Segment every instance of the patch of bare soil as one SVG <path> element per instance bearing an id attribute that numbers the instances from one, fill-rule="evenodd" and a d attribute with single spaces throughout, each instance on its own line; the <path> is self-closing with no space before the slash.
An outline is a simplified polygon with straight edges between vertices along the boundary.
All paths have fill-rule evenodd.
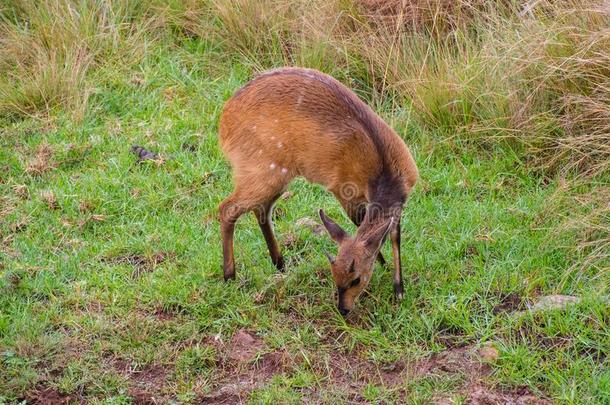
<path id="1" fill-rule="evenodd" d="M 399 397 L 406 400 L 409 394 L 407 386 L 407 382 L 430 376 L 459 375 L 463 377 L 463 383 L 451 396 L 435 398 L 435 404 L 453 404 L 452 398 L 458 395 L 464 396 L 468 404 L 479 405 L 513 404 L 517 405 L 526 404 L 542 405 L 551 403 L 537 397 L 526 388 L 515 390 L 502 390 L 488 385 L 485 380 L 491 373 L 491 367 L 480 359 L 487 353 L 485 350 L 477 352 L 470 346 L 447 350 L 416 362 L 399 361 L 391 364 L 376 364 L 363 358 L 356 353 L 349 354 L 334 352 L 327 359 L 317 361 L 312 365 L 318 374 L 329 376 L 326 386 L 310 390 L 305 394 L 308 400 L 314 402 L 321 401 L 322 391 L 329 389 L 345 392 L 350 403 L 368 403 L 361 394 L 366 385 L 371 384 L 395 390 Z"/>
<path id="2" fill-rule="evenodd" d="M 166 309 L 162 307 L 158 307 L 160 308 L 155 309 L 153 313 L 154 316 L 158 319 L 162 321 L 167 321 L 171 320 L 176 316 L 173 312 Z"/>
<path id="3" fill-rule="evenodd" d="M 132 404 L 143 405 L 149 405 L 164 403 L 170 399 L 167 395 L 163 394 L 166 380 L 169 373 L 167 369 L 162 365 L 147 365 L 141 368 L 134 367 L 130 361 L 122 359 L 114 359 L 112 363 L 115 369 L 122 375 L 128 379 L 129 383 L 128 395 L 132 398 Z"/>
<path id="4" fill-rule="evenodd" d="M 26 394 L 25 398 L 21 399 L 28 404 L 51 405 L 58 405 L 80 403 L 85 403 L 84 399 L 81 395 L 76 393 L 70 394 L 65 394 L 54 388 L 50 387 L 46 387 L 43 385 L 38 385 L 36 388 Z"/>
<path id="5" fill-rule="evenodd" d="M 539 405 L 550 404 L 550 402 L 546 400 L 538 398 L 526 388 L 522 388 L 515 390 L 510 390 L 504 391 L 491 388 L 477 383 L 475 383 L 468 386 L 466 396 L 467 394 L 467 399 L 466 403 L 472 405 Z"/>
<path id="6" fill-rule="evenodd" d="M 240 328 L 233 336 L 229 343 L 224 344 L 218 340 L 214 341 L 219 354 L 218 362 L 219 376 L 217 380 L 215 389 L 208 395 L 199 398 L 196 403 L 209 404 L 233 404 L 246 402 L 251 391 L 259 387 L 275 375 L 290 371 L 292 362 L 286 353 L 277 351 L 269 352 L 263 340 L 253 333 Z"/>
<path id="7" fill-rule="evenodd" d="M 466 403 L 473 405 L 503 405 L 507 404 L 522 405 L 528 404 L 537 405 L 551 404 L 547 400 L 537 397 L 528 389 L 524 387 L 514 390 L 504 390 L 488 385 L 485 380 L 491 373 L 491 367 L 481 360 L 489 350 L 489 346 L 477 352 L 469 346 L 445 351 L 432 356 L 428 359 L 421 361 L 419 365 L 420 376 L 439 374 L 459 374 L 463 376 L 464 380 L 462 385 L 455 394 L 460 394 L 466 397 Z M 436 404 L 451 403 L 449 398 L 437 398 Z"/>
<path id="8" fill-rule="evenodd" d="M 500 301 L 492 310 L 494 314 L 498 314 L 508 312 L 512 312 L 523 309 L 525 305 L 522 297 L 518 294 L 514 292 L 509 293 L 500 295 Z"/>

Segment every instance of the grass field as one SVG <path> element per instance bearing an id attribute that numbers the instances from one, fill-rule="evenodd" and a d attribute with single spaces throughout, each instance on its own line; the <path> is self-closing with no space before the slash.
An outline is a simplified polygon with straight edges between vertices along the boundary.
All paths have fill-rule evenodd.
<path id="1" fill-rule="evenodd" d="M 609 137 L 610 121 L 607 100 L 609 40 L 604 11 L 582 2 L 587 10 L 569 21 L 538 14 L 519 24 L 498 11 L 475 42 L 465 25 L 440 26 L 448 18 L 440 12 L 403 31 L 389 44 L 380 29 L 343 2 L 298 2 L 297 10 L 327 14 L 328 8 L 339 7 L 332 30 L 327 20 L 311 19 L 318 26 L 294 28 L 304 21 L 282 1 L 231 1 L 114 2 L 34 0 L 0 5 L 0 297 L 0 403 L 241 403 L 544 403 L 610 403 L 610 315 L 608 298 L 610 281 Z M 237 280 L 224 283 L 217 206 L 231 192 L 231 172 L 218 147 L 217 124 L 223 103 L 258 70 L 286 64 L 312 66 L 332 74 L 357 91 L 404 138 L 416 158 L 421 178 L 404 211 L 402 255 L 406 297 L 399 303 L 393 298 L 391 270 L 376 264 L 372 282 L 347 320 L 336 311 L 333 282 L 323 252 L 337 249 L 328 236 L 298 220 L 316 217 L 319 208 L 354 232 L 338 203 L 321 187 L 297 180 L 275 208 L 275 228 L 287 261 L 287 272 L 277 275 L 253 215 L 241 218 L 236 230 Z M 527 46 L 514 59 L 525 65 L 518 67 L 489 58 L 509 46 L 516 31 L 549 35 L 548 50 L 526 62 Z M 544 297 L 558 294 L 575 297 L 570 305 L 541 310 L 531 308 Z M 130 149 L 134 143 L 160 154 L 162 160 L 138 162 Z M 596 39 L 579 41 L 600 26 Z M 550 29 L 561 22 L 574 31 Z M 377 36 L 362 36 L 362 29 L 376 30 Z M 404 49 L 397 56 L 387 49 Z"/>

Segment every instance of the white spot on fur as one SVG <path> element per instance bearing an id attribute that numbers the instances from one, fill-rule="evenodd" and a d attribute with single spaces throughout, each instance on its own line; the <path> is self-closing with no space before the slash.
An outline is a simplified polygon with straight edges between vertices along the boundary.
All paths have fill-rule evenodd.
<path id="1" fill-rule="evenodd" d="M 278 142 L 277 146 L 278 148 L 282 148 L 283 146 L 282 142 Z"/>
<path id="2" fill-rule="evenodd" d="M 287 174 L 288 170 L 287 168 L 282 168 L 281 171 L 282 174 Z"/>
<path id="3" fill-rule="evenodd" d="M 271 171 L 272 170 L 276 168 L 276 164 L 275 163 L 271 163 L 269 167 L 270 167 Z"/>
<path id="4" fill-rule="evenodd" d="M 302 103 L 303 99 L 303 95 L 301 94 L 300 94 L 297 100 L 297 106 L 300 106 Z"/>
<path id="5" fill-rule="evenodd" d="M 252 128 L 253 131 L 255 131 L 257 127 L 256 125 L 253 125 Z"/>
<path id="6" fill-rule="evenodd" d="M 278 123 L 280 121 L 278 119 L 274 119 L 274 123 Z"/>
<path id="7" fill-rule="evenodd" d="M 258 152 L 259 155 L 263 154 L 262 153 L 262 149 L 259 149 Z"/>
<path id="8" fill-rule="evenodd" d="M 271 136 L 271 140 L 275 140 L 275 136 Z"/>

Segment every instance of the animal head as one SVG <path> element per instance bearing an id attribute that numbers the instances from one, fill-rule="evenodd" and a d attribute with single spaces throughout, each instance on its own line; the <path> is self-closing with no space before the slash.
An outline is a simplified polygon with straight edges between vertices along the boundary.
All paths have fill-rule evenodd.
<path id="1" fill-rule="evenodd" d="M 351 236 L 321 210 L 318 213 L 326 229 L 331 237 L 339 246 L 337 257 L 327 254 L 330 264 L 332 275 L 337 288 L 338 296 L 337 306 L 340 313 L 345 316 L 353 309 L 355 301 L 370 282 L 374 263 L 378 253 L 386 236 L 393 226 L 395 221 L 393 217 L 386 221 L 372 226 L 361 232 L 362 226 L 355 238 Z"/>

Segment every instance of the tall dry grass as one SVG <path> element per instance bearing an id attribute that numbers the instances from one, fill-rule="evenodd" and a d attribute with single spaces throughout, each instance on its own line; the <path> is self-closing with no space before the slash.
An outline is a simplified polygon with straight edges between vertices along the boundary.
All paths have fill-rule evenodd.
<path id="1" fill-rule="evenodd" d="M 562 218 L 561 223 L 552 233 L 552 242 L 565 248 L 572 254 L 574 264 L 563 273 L 562 278 L 557 287 L 558 291 L 562 290 L 567 284 L 578 284 L 583 278 L 599 286 L 599 293 L 606 295 L 609 291 L 608 279 L 610 272 L 610 187 L 602 184 L 597 184 L 592 193 L 587 186 L 583 188 L 583 183 L 574 183 L 565 185 L 551 199 L 547 209 L 548 214 Z"/>
<path id="2" fill-rule="evenodd" d="M 145 1 L 115 0 L 110 1 L 96 0 L 13 0 L 7 2 L 0 11 L 0 116 L 16 117 L 48 115 L 52 111 L 59 108 L 70 111 L 76 119 L 83 116 L 92 85 L 87 84 L 86 77 L 91 68 L 110 63 L 118 65 L 132 64 L 142 56 L 146 42 L 144 34 L 149 23 L 144 12 L 147 8 Z"/>
<path id="3" fill-rule="evenodd" d="M 534 6 L 526 9 L 488 2 L 483 9 L 470 8 L 466 16 L 462 13 L 449 21 L 428 21 L 429 27 L 413 32 L 411 19 L 400 14 L 396 16 L 396 25 L 382 28 L 367 37 L 358 48 L 387 87 L 394 89 L 412 104 L 420 122 L 429 128 L 442 131 L 452 136 L 485 141 L 508 139 L 516 141 L 525 148 L 525 156 L 537 166 L 549 172 L 575 170 L 584 174 L 594 174 L 607 170 L 610 160 L 608 147 L 610 143 L 608 91 L 610 87 L 610 34 L 607 23 L 610 13 L 607 2 L 539 2 Z M 445 27 L 446 34 L 440 34 L 438 27 Z"/>

